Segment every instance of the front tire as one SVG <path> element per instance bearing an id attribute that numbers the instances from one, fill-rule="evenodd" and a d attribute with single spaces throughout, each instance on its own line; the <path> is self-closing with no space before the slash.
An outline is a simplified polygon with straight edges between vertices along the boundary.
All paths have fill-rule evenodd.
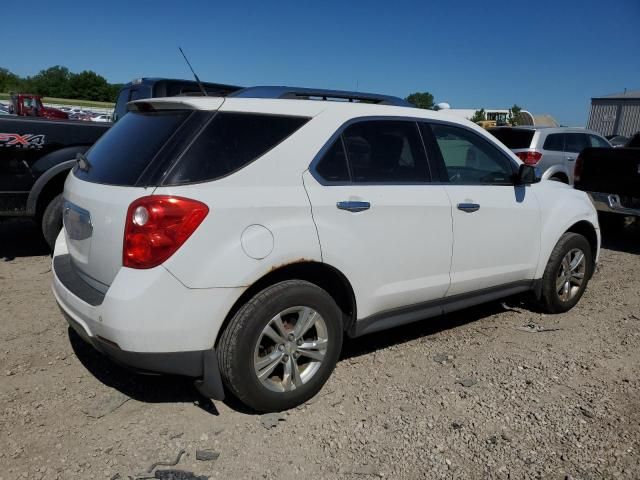
<path id="1" fill-rule="evenodd" d="M 577 233 L 567 232 L 560 239 L 552 251 L 542 279 L 542 289 L 540 301 L 540 308 L 547 313 L 560 313 L 568 311 L 576 305 L 585 291 L 587 284 L 593 273 L 593 264 L 591 246 L 585 237 Z"/>
<path id="2" fill-rule="evenodd" d="M 313 397 L 322 387 L 334 369 L 341 351 L 343 335 L 342 313 L 333 299 L 326 291 L 311 283 L 299 280 L 289 280 L 271 286 L 259 293 L 239 309 L 222 333 L 217 350 L 222 379 L 227 389 L 244 404 L 257 411 L 270 412 L 285 410 L 301 404 Z"/>

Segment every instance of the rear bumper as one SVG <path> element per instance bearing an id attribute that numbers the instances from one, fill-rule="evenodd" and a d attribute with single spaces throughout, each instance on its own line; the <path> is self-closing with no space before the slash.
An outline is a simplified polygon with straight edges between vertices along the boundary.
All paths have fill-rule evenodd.
<path id="1" fill-rule="evenodd" d="M 598 192 L 587 192 L 596 209 L 600 212 L 611 213 L 615 213 L 627 216 L 640 216 L 640 209 L 628 208 L 624 207 L 621 203 L 620 198 L 617 194 L 610 194 Z"/>
<path id="2" fill-rule="evenodd" d="M 88 343 L 117 362 L 139 371 L 175 374 L 205 378 L 200 390 L 213 398 L 221 398 L 222 389 L 216 356 L 213 347 L 224 318 L 243 290 L 239 288 L 188 289 L 162 267 L 145 270 L 121 268 L 106 293 L 99 295 L 87 285 L 79 285 L 83 280 L 68 273 L 68 263 L 63 260 L 67 254 L 64 235 L 60 235 L 54 252 L 53 265 L 53 292 L 56 300 L 70 326 Z"/>

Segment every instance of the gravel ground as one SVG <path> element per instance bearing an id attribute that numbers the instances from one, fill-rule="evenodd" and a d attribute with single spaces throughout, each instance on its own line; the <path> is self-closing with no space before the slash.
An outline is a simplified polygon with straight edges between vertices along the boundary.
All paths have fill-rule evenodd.
<path id="1" fill-rule="evenodd" d="M 29 222 L 0 223 L 0 479 L 71 479 L 155 478 L 145 473 L 155 462 L 173 462 L 184 449 L 177 466 L 158 466 L 157 470 L 177 469 L 210 478 L 251 479 L 324 478 L 328 479 L 405 478 L 538 478 L 561 479 L 640 478 L 640 276 L 640 229 L 631 228 L 605 239 L 600 266 L 580 304 L 569 313 L 553 316 L 531 312 L 515 298 L 347 342 L 333 377 L 316 398 L 303 407 L 282 414 L 259 416 L 231 402 L 211 402 L 199 396 L 188 379 L 140 376 L 117 367 L 85 345 L 69 331 L 50 293 L 50 259 Z M 212 460 L 196 460 L 196 450 L 212 450 Z M 156 478 L 195 478 L 158 473 Z"/>

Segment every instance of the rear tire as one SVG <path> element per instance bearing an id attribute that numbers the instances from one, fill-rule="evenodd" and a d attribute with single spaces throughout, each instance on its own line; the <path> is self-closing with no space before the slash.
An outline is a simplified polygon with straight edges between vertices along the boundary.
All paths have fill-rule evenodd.
<path id="1" fill-rule="evenodd" d="M 52 251 L 54 248 L 56 239 L 62 228 L 63 222 L 62 217 L 63 195 L 59 193 L 57 196 L 53 197 L 44 210 L 42 217 L 41 226 L 43 236 Z"/>
<path id="2" fill-rule="evenodd" d="M 567 232 L 560 239 L 552 251 L 543 276 L 540 302 L 540 308 L 547 313 L 560 313 L 568 311 L 576 305 L 585 291 L 587 284 L 593 273 L 593 264 L 591 246 L 585 237 L 577 233 Z"/>
<path id="3" fill-rule="evenodd" d="M 271 286 L 260 292 L 239 309 L 221 334 L 217 348 L 218 360 L 223 381 L 226 387 L 236 398 L 249 407 L 260 412 L 282 411 L 299 405 L 310 399 L 320 390 L 331 374 L 337 362 L 341 350 L 343 336 L 342 313 L 333 299 L 326 291 L 311 283 L 299 280 L 289 280 Z"/>

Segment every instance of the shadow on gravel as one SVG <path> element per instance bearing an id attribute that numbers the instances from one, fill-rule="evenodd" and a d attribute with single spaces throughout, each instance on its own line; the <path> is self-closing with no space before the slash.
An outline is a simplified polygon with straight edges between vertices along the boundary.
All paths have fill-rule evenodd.
<path id="1" fill-rule="evenodd" d="M 40 256 L 50 254 L 49 248 L 45 242 L 35 222 L 29 219 L 12 219 L 10 220 L 0 221 L 0 261 L 8 262 L 13 260 L 18 257 Z"/>
<path id="2" fill-rule="evenodd" d="M 82 340 L 74 330 L 69 327 L 68 332 L 71 345 L 77 357 L 86 369 L 103 384 L 115 389 L 129 397 L 145 403 L 193 403 L 204 410 L 216 416 L 220 414 L 211 400 L 200 395 L 190 378 L 170 375 L 144 375 L 127 369 L 115 363 Z"/>
<path id="3" fill-rule="evenodd" d="M 640 254 L 640 221 L 637 220 L 626 227 L 618 226 L 610 226 L 606 224 L 601 224 L 602 248 L 610 250 L 634 254 Z"/>
<path id="4" fill-rule="evenodd" d="M 421 338 L 430 336 L 443 331 L 461 326 L 494 315 L 511 310 L 510 305 L 522 305 L 522 296 L 515 296 L 506 299 L 473 307 L 446 315 L 427 319 L 391 329 L 367 335 L 353 339 L 346 337 L 343 345 L 341 360 L 353 358 Z"/>

